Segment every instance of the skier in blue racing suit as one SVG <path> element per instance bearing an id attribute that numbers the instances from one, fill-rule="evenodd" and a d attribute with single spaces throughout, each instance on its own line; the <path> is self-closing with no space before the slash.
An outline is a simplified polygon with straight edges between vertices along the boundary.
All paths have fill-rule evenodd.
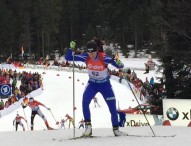
<path id="1" fill-rule="evenodd" d="M 76 44 L 73 40 L 70 44 L 70 49 L 68 49 L 65 58 L 68 61 L 80 61 L 86 63 L 88 73 L 89 77 L 89 80 L 83 94 L 82 106 L 85 123 L 86 128 L 84 134 L 83 132 L 83 136 L 88 136 L 92 135 L 91 115 L 90 112 L 89 105 L 91 101 L 95 96 L 98 92 L 100 92 L 104 98 L 108 106 L 111 116 L 111 120 L 113 128 L 114 135 L 116 136 L 120 136 L 126 134 L 120 131 L 119 132 L 119 128 L 118 117 L 116 107 L 116 101 L 115 97 L 110 81 L 110 76 L 108 71 L 107 66 L 109 63 L 118 68 L 122 68 L 124 67 L 123 62 L 122 64 L 120 60 L 116 60 L 108 56 L 104 53 L 103 52 L 99 52 L 99 48 L 103 46 L 98 46 L 98 45 L 95 40 L 92 40 L 87 43 L 86 50 L 88 52 L 80 55 L 74 55 L 73 57 L 73 49 L 75 48 Z"/>

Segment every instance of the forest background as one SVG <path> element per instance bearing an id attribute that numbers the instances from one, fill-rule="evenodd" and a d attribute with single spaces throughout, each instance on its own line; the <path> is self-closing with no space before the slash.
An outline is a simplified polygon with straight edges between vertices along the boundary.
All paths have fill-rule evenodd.
<path id="1" fill-rule="evenodd" d="M 161 69 L 162 68 L 165 78 L 165 84 L 167 98 L 191 98 L 191 62 L 190 54 L 191 56 L 191 1 L 187 0 L 90 0 L 8 0 L 0 0 L 0 44 L 1 60 L 4 61 L 7 57 L 11 56 L 13 60 L 17 60 L 23 46 L 25 54 L 29 54 L 29 58 L 38 59 L 41 57 L 45 58 L 48 53 L 58 51 L 62 54 L 64 54 L 71 40 L 76 40 L 78 48 L 83 48 L 88 40 L 97 37 L 103 40 L 107 43 L 112 42 L 117 43 L 121 48 L 123 53 L 127 55 L 130 48 L 127 46 L 134 46 L 135 53 L 135 57 L 137 57 L 137 52 L 146 48 L 149 51 L 155 51 L 162 63 Z"/>

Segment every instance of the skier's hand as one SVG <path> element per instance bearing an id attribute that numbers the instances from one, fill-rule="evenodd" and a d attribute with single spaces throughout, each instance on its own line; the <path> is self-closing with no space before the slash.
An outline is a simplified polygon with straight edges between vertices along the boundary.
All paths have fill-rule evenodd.
<path id="1" fill-rule="evenodd" d="M 26 108 L 27 104 L 26 106 L 24 103 L 21 103 L 23 109 Z"/>
<path id="2" fill-rule="evenodd" d="M 70 43 L 70 47 L 72 50 L 75 49 L 76 46 L 76 42 L 72 41 Z"/>
<path id="3" fill-rule="evenodd" d="M 119 60 L 117 60 L 116 63 L 119 67 L 120 66 L 122 65 L 122 62 Z"/>
<path id="4" fill-rule="evenodd" d="M 49 108 L 47 108 L 47 110 L 52 110 Z"/>

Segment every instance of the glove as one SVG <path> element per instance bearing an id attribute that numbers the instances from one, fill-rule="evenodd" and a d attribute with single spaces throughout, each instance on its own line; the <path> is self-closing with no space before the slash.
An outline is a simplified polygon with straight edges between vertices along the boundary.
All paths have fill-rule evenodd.
<path id="1" fill-rule="evenodd" d="M 49 110 L 51 109 L 46 107 L 48 111 Z"/>
<path id="2" fill-rule="evenodd" d="M 26 105 L 23 104 L 25 103 L 21 103 L 23 109 L 26 108 Z"/>
<path id="3" fill-rule="evenodd" d="M 70 43 L 70 47 L 71 49 L 75 49 L 76 45 L 76 42 L 72 41 Z"/>
<path id="4" fill-rule="evenodd" d="M 122 65 L 122 62 L 119 60 L 117 60 L 116 63 L 119 67 L 120 66 Z"/>

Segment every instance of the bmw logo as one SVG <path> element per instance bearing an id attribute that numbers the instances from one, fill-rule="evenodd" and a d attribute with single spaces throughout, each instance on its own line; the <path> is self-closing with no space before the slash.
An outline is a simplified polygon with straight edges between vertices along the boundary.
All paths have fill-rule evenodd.
<path id="1" fill-rule="evenodd" d="M 166 113 L 167 117 L 171 120 L 173 121 L 177 119 L 178 119 L 179 115 L 179 113 L 177 109 L 173 107 L 172 107 L 168 109 Z"/>

